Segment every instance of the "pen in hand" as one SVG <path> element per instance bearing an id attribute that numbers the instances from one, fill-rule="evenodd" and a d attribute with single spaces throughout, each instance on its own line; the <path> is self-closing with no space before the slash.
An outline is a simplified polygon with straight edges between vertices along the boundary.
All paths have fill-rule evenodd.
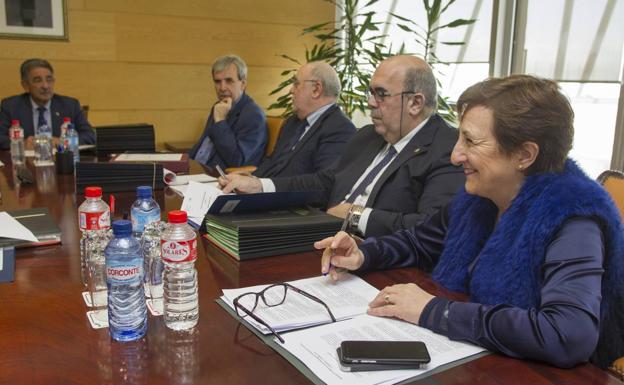
<path id="1" fill-rule="evenodd" d="M 340 232 L 342 232 L 346 231 L 352 214 L 352 205 L 351 207 L 348 211 L 342 223 L 340 230 Z M 340 273 L 343 272 L 347 272 L 347 269 L 334 267 L 331 263 L 331 257 L 335 256 L 336 250 L 337 249 L 331 248 L 330 249 L 331 253 L 330 262 L 330 270 L 332 267 L 337 270 L 336 271 Z M 325 276 L 329 273 L 325 273 L 323 275 Z"/>
<path id="2" fill-rule="evenodd" d="M 228 181 L 227 175 L 225 173 L 218 163 L 215 168 L 217 170 L 221 177 L 227 181 Z M 232 191 L 233 193 L 237 193 L 239 192 L 235 189 L 233 189 Z"/>

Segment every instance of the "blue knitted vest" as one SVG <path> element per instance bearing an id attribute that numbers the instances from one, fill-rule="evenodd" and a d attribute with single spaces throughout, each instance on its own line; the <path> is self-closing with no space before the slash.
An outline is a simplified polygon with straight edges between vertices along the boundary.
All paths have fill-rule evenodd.
<path id="1" fill-rule="evenodd" d="M 449 224 L 444 250 L 432 275 L 434 279 L 449 289 L 469 294 L 472 302 L 495 305 L 504 303 L 525 309 L 539 306 L 542 280 L 541 267 L 544 261 L 546 249 L 567 219 L 578 216 L 592 218 L 598 222 L 605 238 L 605 256 L 602 289 L 600 336 L 592 361 L 604 368 L 613 360 L 624 353 L 623 319 L 624 303 L 624 234 L 619 212 L 605 190 L 581 171 L 573 161 L 567 160 L 564 172 L 539 174 L 527 177 L 519 193 L 496 224 L 497 208 L 490 200 L 461 191 L 451 203 Z M 468 268 L 478 256 L 470 275 Z"/>

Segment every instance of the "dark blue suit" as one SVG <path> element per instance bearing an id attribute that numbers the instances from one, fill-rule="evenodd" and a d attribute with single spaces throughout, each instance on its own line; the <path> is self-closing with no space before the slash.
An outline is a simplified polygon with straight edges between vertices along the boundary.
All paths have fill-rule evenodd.
<path id="1" fill-rule="evenodd" d="M 282 177 L 313 173 L 331 166 L 340 156 L 348 140 L 355 134 L 356 130 L 354 125 L 338 106 L 334 105 L 326 110 L 315 122 L 297 143 L 294 148 L 290 147 L 297 129 L 303 122 L 294 115 L 286 120 L 282 127 L 274 150 L 271 156 L 265 157 L 254 174 L 259 177 Z"/>
<path id="2" fill-rule="evenodd" d="M 420 223 L 447 203 L 464 183 L 465 179 L 462 168 L 451 164 L 450 156 L 458 136 L 457 130 L 451 127 L 439 116 L 434 114 L 390 164 L 375 184 L 365 206 L 372 208 L 367 224 L 365 236 L 376 236 L 388 234 L 400 229 L 408 228 Z M 382 136 L 377 133 L 372 125 L 362 127 L 347 144 L 338 162 L 331 167 L 315 173 L 282 178 L 272 178 L 277 191 L 319 191 L 323 194 L 319 205 L 329 208 L 341 203 L 382 148 L 387 144 Z"/>
<path id="3" fill-rule="evenodd" d="M 246 165 L 258 165 L 263 157 L 268 137 L 265 114 L 261 109 L 247 94 L 243 93 L 240 98 L 228 113 L 225 120 L 215 123 L 212 109 L 203 133 L 198 141 L 189 152 L 189 156 L 194 159 L 204 139 L 208 136 L 213 144 L 213 151 L 205 165 L 209 166 L 234 167 Z"/>
<path id="4" fill-rule="evenodd" d="M 52 135 L 58 137 L 61 135 L 60 128 L 63 122 L 63 118 L 69 117 L 77 130 L 80 144 L 95 144 L 95 135 L 77 99 L 71 97 L 54 94 L 51 101 L 50 109 L 50 113 L 52 128 Z M 33 109 L 28 92 L 23 94 L 14 96 L 3 99 L 0 105 L 0 149 L 9 149 L 10 145 L 10 140 L 8 134 L 8 130 L 11 124 L 11 120 L 18 119 L 24 131 L 24 138 L 34 135 L 33 116 Z"/>

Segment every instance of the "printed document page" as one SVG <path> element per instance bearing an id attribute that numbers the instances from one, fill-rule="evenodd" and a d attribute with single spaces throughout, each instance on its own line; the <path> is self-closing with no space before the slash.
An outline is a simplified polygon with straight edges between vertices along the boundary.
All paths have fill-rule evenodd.
<path id="1" fill-rule="evenodd" d="M 352 319 L 303 330 L 286 333 L 282 335 L 286 342 L 283 347 L 294 355 L 325 383 L 332 384 L 356 384 L 361 385 L 399 382 L 434 369 L 439 366 L 482 352 L 484 348 L 469 344 L 450 340 L 446 336 L 439 335 L 413 324 L 395 319 L 362 315 Z M 343 340 L 380 340 L 423 341 L 428 348 L 432 361 L 422 369 L 398 370 L 359 372 L 348 372 L 340 370 L 340 364 L 336 351 Z"/>
<path id="2" fill-rule="evenodd" d="M 344 319 L 366 313 L 369 302 L 378 294 L 378 290 L 357 276 L 348 274 L 335 283 L 329 276 L 320 276 L 289 282 L 292 285 L 322 300 L 330 309 L 337 320 Z M 283 304 L 267 308 L 260 298 L 254 313 L 267 323 L 278 332 L 331 322 L 331 319 L 324 306 L 292 290 L 288 290 Z M 235 289 L 224 289 L 221 299 L 233 308 L 233 300 L 241 294 L 251 292 L 258 292 L 270 285 L 261 285 L 251 287 Z M 250 317 L 245 317 L 245 319 L 264 334 L 271 333 L 268 329 Z"/>
<path id="3" fill-rule="evenodd" d="M 223 195 L 222 191 L 212 184 L 204 184 L 192 181 L 190 181 L 184 195 L 184 199 L 181 206 L 181 210 L 187 211 L 188 219 L 197 224 L 201 224 L 207 211 L 218 196 Z"/>

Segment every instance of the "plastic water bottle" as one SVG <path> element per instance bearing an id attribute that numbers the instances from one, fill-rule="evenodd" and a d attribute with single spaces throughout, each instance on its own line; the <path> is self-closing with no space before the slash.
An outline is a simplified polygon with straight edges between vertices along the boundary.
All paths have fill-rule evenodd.
<path id="1" fill-rule="evenodd" d="M 161 214 L 160 208 L 157 202 L 152 198 L 152 188 L 149 186 L 138 186 L 136 190 L 137 194 L 137 199 L 133 204 L 131 208 L 131 217 L 134 236 L 138 239 L 140 239 L 146 225 L 160 220 Z"/>
<path id="2" fill-rule="evenodd" d="M 68 127 L 72 120 L 68 117 L 63 117 L 63 122 L 60 127 L 61 137 L 60 135 L 61 143 L 67 150 L 69 148 L 69 144 L 67 141 L 67 133 Z"/>
<path id="3" fill-rule="evenodd" d="M 11 142 L 10 146 L 11 158 L 13 165 L 20 165 L 24 164 L 25 160 L 24 137 L 24 132 L 20 124 L 19 120 L 12 120 L 10 129 L 9 130 L 9 135 Z"/>
<path id="4" fill-rule="evenodd" d="M 147 330 L 147 310 L 143 287 L 143 260 L 141 254 L 139 241 L 132 236 L 132 223 L 126 219 L 113 222 L 113 239 L 109 242 L 104 251 L 106 262 L 106 271 L 108 294 L 108 308 L 109 332 L 112 338 L 118 341 L 131 341 L 136 340 L 144 336 Z"/>
<path id="5" fill-rule="evenodd" d="M 167 327 L 174 330 L 184 330 L 192 328 L 197 324 L 199 315 L 197 273 L 194 264 L 197 256 L 195 231 L 187 223 L 187 213 L 183 211 L 171 211 L 168 215 L 169 224 L 161 236 L 161 251 L 164 264 L 163 280 L 164 298 L 164 320 Z"/>
<path id="6" fill-rule="evenodd" d="M 72 151 L 74 159 L 74 163 L 79 162 L 80 158 L 79 145 L 79 136 L 72 123 L 69 123 L 68 126 L 66 135 L 67 137 L 68 145 L 67 147 L 69 151 Z"/>
<path id="7" fill-rule="evenodd" d="M 90 238 L 92 240 L 95 238 L 94 231 L 99 230 L 105 230 L 110 228 L 110 208 L 102 199 L 102 191 L 101 187 L 92 186 L 85 188 L 84 192 L 86 200 L 79 206 L 79 227 L 82 233 L 80 241 L 81 269 L 81 275 L 84 286 L 88 286 L 89 268 L 89 257 L 86 252 L 86 245 Z"/>

